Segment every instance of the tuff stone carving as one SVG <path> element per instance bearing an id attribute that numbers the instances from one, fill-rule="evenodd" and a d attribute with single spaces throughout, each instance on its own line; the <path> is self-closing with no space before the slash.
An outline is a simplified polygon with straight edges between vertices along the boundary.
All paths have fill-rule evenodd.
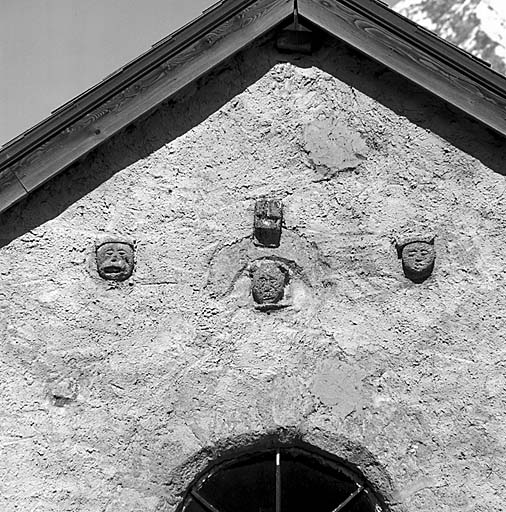
<path id="1" fill-rule="evenodd" d="M 278 307 L 279 303 L 283 300 L 285 292 L 285 288 L 289 281 L 289 272 L 287 267 L 278 261 L 270 259 L 261 259 L 255 261 L 250 269 L 251 283 L 251 290 L 254 301 L 261 306 L 261 309 L 269 309 Z"/>
<path id="2" fill-rule="evenodd" d="M 255 205 L 254 226 L 254 237 L 256 245 L 262 245 L 266 247 L 278 247 L 280 243 L 282 218 L 282 203 L 280 200 L 263 198 L 257 200 Z"/>
<path id="3" fill-rule="evenodd" d="M 129 278 L 132 274 L 134 266 L 134 250 L 133 243 L 125 239 L 112 237 L 107 237 L 96 244 L 96 255 L 97 269 L 99 274 L 103 279 L 117 281 L 123 281 Z"/>
<path id="4" fill-rule="evenodd" d="M 434 238 L 414 237 L 397 244 L 398 257 L 402 259 L 403 270 L 406 277 L 416 283 L 420 283 L 426 280 L 432 273 L 434 267 L 435 257 Z"/>

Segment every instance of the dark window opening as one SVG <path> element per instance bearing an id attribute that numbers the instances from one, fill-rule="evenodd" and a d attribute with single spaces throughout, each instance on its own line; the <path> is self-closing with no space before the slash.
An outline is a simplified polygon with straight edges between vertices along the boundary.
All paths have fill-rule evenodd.
<path id="1" fill-rule="evenodd" d="M 376 496 L 361 476 L 343 464 L 305 449 L 284 447 L 255 452 L 222 462 L 214 466 L 200 477 L 189 490 L 183 502 L 179 508 L 179 512 L 365 512 L 380 512 L 384 510 Z"/>

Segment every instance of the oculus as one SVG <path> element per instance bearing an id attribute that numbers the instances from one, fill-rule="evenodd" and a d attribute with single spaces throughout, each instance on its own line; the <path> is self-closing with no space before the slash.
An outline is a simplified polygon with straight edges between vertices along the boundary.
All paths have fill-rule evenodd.
<path id="1" fill-rule="evenodd" d="M 110 237 L 100 241 L 96 245 L 96 260 L 98 273 L 103 279 L 115 281 L 123 281 L 129 278 L 132 274 L 134 267 L 134 248 L 133 243 L 125 239 L 119 238 L 114 238 Z"/>
<path id="2" fill-rule="evenodd" d="M 186 493 L 176 512 L 232 512 L 238 510 L 246 512 L 340 512 L 383 512 L 387 509 L 362 474 L 345 462 L 320 450 L 316 453 L 308 447 L 287 446 L 262 450 L 257 448 L 234 458 L 225 458 L 214 464 L 198 476 Z"/>

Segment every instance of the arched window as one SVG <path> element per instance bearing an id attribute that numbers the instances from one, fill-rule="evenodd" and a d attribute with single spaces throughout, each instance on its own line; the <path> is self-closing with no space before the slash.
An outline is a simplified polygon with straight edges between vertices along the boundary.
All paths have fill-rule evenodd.
<path id="1" fill-rule="evenodd" d="M 384 511 L 379 501 L 362 476 L 330 456 L 321 455 L 300 447 L 282 447 L 256 451 L 223 461 L 213 466 L 200 476 L 188 491 L 177 512 L 348 512 L 380 512 Z"/>

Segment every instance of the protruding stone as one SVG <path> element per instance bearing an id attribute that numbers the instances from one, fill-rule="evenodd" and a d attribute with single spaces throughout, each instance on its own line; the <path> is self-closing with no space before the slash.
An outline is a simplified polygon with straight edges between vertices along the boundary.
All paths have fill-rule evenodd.
<path id="1" fill-rule="evenodd" d="M 132 274 L 134 266 L 134 249 L 133 242 L 124 238 L 116 237 L 106 237 L 96 243 L 96 255 L 97 269 L 99 274 L 103 279 L 117 281 L 123 281 L 129 278 Z"/>
<path id="2" fill-rule="evenodd" d="M 434 267 L 435 259 L 434 237 L 426 237 L 420 236 L 418 237 L 413 237 L 403 240 L 397 244 L 398 257 L 402 259 L 402 264 L 404 273 L 407 278 L 416 283 L 420 283 L 426 280 L 432 273 Z"/>
<path id="3" fill-rule="evenodd" d="M 256 245 L 262 245 L 266 247 L 278 247 L 280 243 L 282 220 L 282 203 L 280 200 L 263 198 L 257 200 L 255 205 L 254 228 L 254 237 Z"/>
<path id="4" fill-rule="evenodd" d="M 77 381 L 71 378 L 63 378 L 58 380 L 57 380 L 50 383 L 48 391 L 49 398 L 53 405 L 60 407 L 71 404 L 76 399 L 78 392 L 78 385 Z"/>

